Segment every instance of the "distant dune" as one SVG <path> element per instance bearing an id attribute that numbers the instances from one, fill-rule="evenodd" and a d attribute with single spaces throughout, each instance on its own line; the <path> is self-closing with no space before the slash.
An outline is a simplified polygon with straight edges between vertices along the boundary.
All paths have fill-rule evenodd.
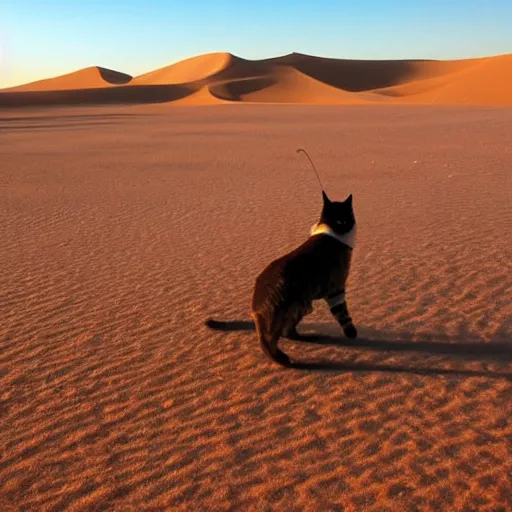
<path id="1" fill-rule="evenodd" d="M 159 84 L 179 84 L 207 79 L 215 75 L 229 67 L 236 58 L 232 55 L 228 53 L 212 53 L 210 54 L 202 55 L 188 59 L 179 62 L 136 77 L 133 81 L 133 84 L 148 84 L 152 85 Z"/>
<path id="2" fill-rule="evenodd" d="M 251 61 L 226 53 L 211 53 L 184 60 L 133 78 L 129 75 L 99 67 L 92 67 L 61 76 L 0 91 L 0 107 L 36 105 L 132 103 L 164 103 L 196 105 L 215 104 L 230 102 L 319 104 L 381 104 L 385 103 L 490 105 L 503 106 L 512 105 L 512 54 L 484 58 L 448 61 L 422 60 L 355 60 L 324 58 L 295 53 L 271 59 Z"/>
<path id="3" fill-rule="evenodd" d="M 53 78 L 33 82 L 23 85 L 7 89 L 4 91 L 50 91 L 99 88 L 115 85 L 123 85 L 129 83 L 133 77 L 129 75 L 108 69 L 94 66 L 83 69 Z"/>

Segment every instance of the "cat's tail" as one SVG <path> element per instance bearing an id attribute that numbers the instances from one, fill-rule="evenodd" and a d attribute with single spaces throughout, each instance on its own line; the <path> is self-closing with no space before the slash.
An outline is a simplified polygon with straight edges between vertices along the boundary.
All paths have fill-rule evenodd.
<path id="1" fill-rule="evenodd" d="M 249 320 L 248 321 L 240 320 L 228 321 L 216 320 L 211 318 L 205 321 L 205 325 L 211 329 L 221 331 L 227 332 L 244 331 L 255 331 L 255 326 L 254 322 Z"/>

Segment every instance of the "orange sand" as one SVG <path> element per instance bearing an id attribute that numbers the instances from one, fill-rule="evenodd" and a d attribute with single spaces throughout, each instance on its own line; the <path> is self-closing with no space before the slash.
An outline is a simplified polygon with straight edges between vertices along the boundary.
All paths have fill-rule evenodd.
<path id="1" fill-rule="evenodd" d="M 129 83 L 132 77 L 123 73 L 99 67 L 91 67 L 53 78 L 38 81 L 16 87 L 7 89 L 4 91 L 53 91 L 98 88 Z"/>
<path id="2" fill-rule="evenodd" d="M 54 78 L 0 91 L 0 107 L 43 105 L 135 103 L 156 103 L 198 105 L 209 105 L 230 102 L 323 104 L 447 104 L 512 106 L 512 54 L 484 58 L 449 61 L 419 60 L 373 61 L 330 59 L 294 53 L 280 57 L 256 61 L 249 61 L 227 53 L 212 53 L 194 57 L 134 78 L 117 72 L 95 67 Z"/>
<path id="3" fill-rule="evenodd" d="M 236 58 L 229 53 L 212 53 L 191 58 L 177 63 L 136 77 L 133 82 L 135 84 L 146 84 L 150 85 L 161 84 L 179 84 L 207 79 L 229 67 Z"/>
<path id="4" fill-rule="evenodd" d="M 168 109 L 149 106 L 5 110 L 0 115 L 1 176 L 0 199 L 0 510 L 319 511 L 510 510 L 512 506 L 512 253 L 511 109 L 443 107 L 234 106 Z M 314 335 L 310 342 L 283 342 L 283 347 L 303 369 L 286 370 L 268 362 L 260 351 L 248 314 L 254 277 L 272 259 L 302 242 L 318 216 L 321 200 L 315 176 L 295 148 L 307 147 L 333 200 L 353 192 L 359 233 L 347 295 L 361 338 L 349 345 L 322 303 L 299 329 Z M 234 332 L 219 332 L 204 325 L 208 319 L 237 321 Z"/>

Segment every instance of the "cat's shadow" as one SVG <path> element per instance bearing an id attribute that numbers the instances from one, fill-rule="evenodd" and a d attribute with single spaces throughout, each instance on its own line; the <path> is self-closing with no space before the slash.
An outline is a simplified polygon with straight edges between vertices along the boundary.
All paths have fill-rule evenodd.
<path id="1" fill-rule="evenodd" d="M 512 363 L 512 342 L 504 341 L 485 342 L 481 341 L 459 341 L 469 336 L 464 331 L 459 334 L 456 341 L 452 340 L 440 333 L 431 340 L 425 341 L 409 341 L 405 340 L 390 341 L 391 335 L 383 337 L 382 333 L 373 332 L 368 329 L 364 329 L 362 335 L 356 339 L 351 340 L 341 335 L 330 334 L 333 330 L 333 326 L 320 324 L 309 324 L 299 325 L 299 331 L 305 332 L 292 341 L 322 345 L 329 345 L 378 352 L 413 353 L 421 353 L 427 357 L 444 356 L 454 362 L 478 361 L 486 363 Z M 402 367 L 369 363 L 347 363 L 327 361 L 316 361 L 314 362 L 294 362 L 292 367 L 296 369 L 326 371 L 382 371 L 394 373 L 408 373 L 433 375 L 454 374 L 470 376 L 479 376 L 491 378 L 504 378 L 512 381 L 512 373 L 474 370 L 463 366 L 456 369 L 433 368 L 425 365 L 420 368 L 409 366 Z M 255 332 L 255 327 L 253 321 L 220 321 L 209 318 L 204 324 L 211 329 L 229 332 Z M 408 337 L 403 333 L 399 333 L 401 338 Z"/>

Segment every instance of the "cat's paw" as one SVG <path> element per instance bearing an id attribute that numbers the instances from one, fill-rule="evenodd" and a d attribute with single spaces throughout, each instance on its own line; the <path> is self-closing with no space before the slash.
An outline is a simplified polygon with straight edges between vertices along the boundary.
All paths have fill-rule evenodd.
<path id="1" fill-rule="evenodd" d="M 347 338 L 353 339 L 357 337 L 358 333 L 356 327 L 352 324 L 350 324 L 344 328 L 344 333 Z"/>
<path id="2" fill-rule="evenodd" d="M 293 365 L 292 364 L 290 360 L 288 355 L 283 352 L 279 350 L 278 350 L 274 359 L 279 364 L 285 367 L 289 367 Z"/>

